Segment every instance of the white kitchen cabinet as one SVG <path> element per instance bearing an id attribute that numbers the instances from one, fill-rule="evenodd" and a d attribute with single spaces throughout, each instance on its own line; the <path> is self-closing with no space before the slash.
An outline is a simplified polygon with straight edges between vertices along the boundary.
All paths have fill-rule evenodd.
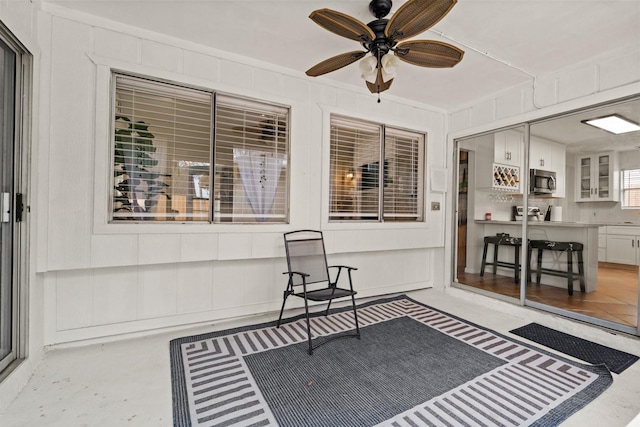
<path id="1" fill-rule="evenodd" d="M 606 262 L 635 265 L 640 265 L 640 227 L 608 226 L 606 238 Z"/>
<path id="2" fill-rule="evenodd" d="M 496 132 L 494 135 L 494 162 L 505 165 L 517 166 L 520 167 L 522 162 L 523 148 L 523 134 L 519 132 L 511 130 Z"/>
<path id="3" fill-rule="evenodd" d="M 606 226 L 601 226 L 603 227 L 599 227 L 598 238 L 598 262 L 607 262 L 607 255 L 606 251 L 607 245 L 607 241 Z"/>
<path id="4" fill-rule="evenodd" d="M 575 202 L 600 201 L 619 201 L 618 161 L 615 152 L 605 152 L 588 155 L 577 156 L 576 161 L 576 183 Z"/>
<path id="5" fill-rule="evenodd" d="M 565 197 L 566 191 L 566 147 L 562 144 L 537 137 L 531 135 L 530 144 L 529 165 L 530 169 L 540 169 L 542 170 L 556 172 L 556 190 L 552 197 Z"/>
<path id="6" fill-rule="evenodd" d="M 532 136 L 530 140 L 530 148 L 529 165 L 530 169 L 538 169 L 550 171 L 556 171 L 559 168 L 554 166 L 555 159 L 561 150 L 559 148 L 560 144 Z M 562 163 L 562 168 L 564 168 L 564 161 L 561 162 L 561 159 L 557 159 L 558 166 Z"/>

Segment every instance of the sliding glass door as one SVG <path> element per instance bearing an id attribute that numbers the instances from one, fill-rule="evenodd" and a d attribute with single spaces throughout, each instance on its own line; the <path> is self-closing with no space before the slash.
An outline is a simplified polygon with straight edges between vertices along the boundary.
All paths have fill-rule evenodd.
<path id="1" fill-rule="evenodd" d="M 527 233 L 531 250 L 532 277 L 526 288 L 526 304 L 570 317 L 629 333 L 638 333 L 638 266 L 640 262 L 640 197 L 640 182 L 623 179 L 640 173 L 640 128 L 630 126 L 627 132 L 608 131 L 588 124 L 588 120 L 609 117 L 640 123 L 640 98 L 632 98 L 532 123 L 530 127 L 529 164 L 543 180 L 548 171 L 555 177 L 556 188 L 548 194 L 543 187 L 529 193 L 529 204 L 549 213 L 549 222 L 529 222 Z"/>
<path id="2" fill-rule="evenodd" d="M 13 233 L 12 202 L 14 198 L 13 166 L 14 162 L 14 141 L 16 70 L 16 54 L 0 39 L 0 143 L 2 155 L 0 159 L 0 204 L 1 208 L 0 221 L 0 368 L 10 360 L 14 359 L 14 351 L 15 347 L 14 334 L 15 315 L 14 300 L 15 291 L 13 287 Z"/>
<path id="3" fill-rule="evenodd" d="M 525 131 L 523 125 L 475 136 L 458 141 L 458 186 L 457 209 L 456 284 L 501 298 L 514 299 L 520 298 L 520 244 L 522 233 L 522 221 L 514 221 L 523 204 L 524 183 L 523 179 L 525 146 L 524 141 Z"/>
<path id="4" fill-rule="evenodd" d="M 8 367 L 14 360 L 25 357 L 26 285 L 21 285 L 21 280 L 26 250 L 22 242 L 26 241 L 26 232 L 22 220 L 22 189 L 25 181 L 23 177 L 26 172 L 22 162 L 22 142 L 25 137 L 22 111 L 27 108 L 29 91 L 24 81 L 28 78 L 30 82 L 30 57 L 24 48 L 0 22 L 0 253 L 0 372 Z"/>
<path id="5" fill-rule="evenodd" d="M 456 140 L 457 183 L 455 264 L 453 285 L 624 332 L 638 334 L 638 270 L 640 263 L 640 177 L 640 129 L 617 133 L 596 128 L 586 123 L 589 119 L 610 116 L 629 119 L 633 123 L 640 123 L 640 97 L 635 97 L 497 131 Z"/>

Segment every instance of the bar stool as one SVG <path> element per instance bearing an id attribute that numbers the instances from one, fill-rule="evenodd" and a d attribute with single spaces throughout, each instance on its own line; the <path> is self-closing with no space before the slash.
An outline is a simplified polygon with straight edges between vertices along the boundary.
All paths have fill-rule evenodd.
<path id="1" fill-rule="evenodd" d="M 514 282 L 518 284 L 520 277 L 520 264 L 519 260 L 520 254 L 520 250 L 522 243 L 522 239 L 517 237 L 511 237 L 506 233 L 499 233 L 494 236 L 484 236 L 484 245 L 480 276 L 483 276 L 487 265 L 493 266 L 493 274 L 497 274 L 497 267 L 514 268 Z M 501 246 L 509 246 L 514 247 L 514 262 L 512 263 L 498 260 L 499 248 Z M 488 247 L 489 243 L 493 245 L 493 262 L 486 262 Z"/>
<path id="2" fill-rule="evenodd" d="M 537 256 L 536 269 L 529 269 L 528 274 L 528 280 L 531 281 L 531 272 L 536 271 L 536 283 L 540 284 L 542 274 L 544 274 L 567 278 L 568 290 L 568 295 L 573 295 L 573 281 L 579 280 L 581 292 L 586 292 L 583 258 L 583 244 L 576 242 L 561 242 L 545 240 L 531 240 L 528 247 L 529 259 L 531 261 L 532 250 L 537 249 Z M 545 251 L 558 251 L 567 253 L 567 271 L 548 268 L 542 268 L 543 255 Z M 577 254 L 578 270 L 576 274 L 573 269 L 573 253 Z"/>

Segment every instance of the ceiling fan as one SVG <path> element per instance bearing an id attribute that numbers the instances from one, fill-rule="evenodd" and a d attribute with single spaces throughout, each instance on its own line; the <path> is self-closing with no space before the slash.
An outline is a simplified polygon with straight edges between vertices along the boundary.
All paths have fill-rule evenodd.
<path id="1" fill-rule="evenodd" d="M 392 0 L 372 0 L 369 5 L 369 9 L 376 19 L 366 24 L 348 15 L 329 9 L 321 9 L 312 12 L 309 17 L 320 26 L 336 34 L 359 42 L 365 50 L 352 51 L 335 56 L 319 63 L 306 71 L 307 75 L 314 77 L 335 71 L 363 58 L 360 64 L 360 70 L 371 93 L 379 93 L 389 89 L 396 74 L 399 59 L 405 62 L 423 67 L 442 68 L 452 67 L 461 61 L 464 52 L 456 47 L 446 43 L 432 40 L 411 40 L 399 43 L 429 29 L 444 17 L 453 7 L 458 0 L 409 0 L 389 19 L 383 18 L 391 11 Z"/>

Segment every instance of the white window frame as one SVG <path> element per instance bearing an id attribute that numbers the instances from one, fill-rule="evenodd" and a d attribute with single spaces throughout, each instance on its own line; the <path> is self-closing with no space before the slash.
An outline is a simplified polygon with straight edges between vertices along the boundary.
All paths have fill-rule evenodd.
<path id="1" fill-rule="evenodd" d="M 426 223 L 425 200 L 426 172 L 426 154 L 427 136 L 425 132 L 415 131 L 400 127 L 354 118 L 341 114 L 328 114 L 329 128 L 328 180 L 324 181 L 327 188 L 327 222 L 331 224 L 346 223 L 350 224 L 361 223 L 412 224 L 422 224 Z M 416 188 L 411 192 L 415 197 L 415 214 L 385 214 L 385 186 L 389 192 L 390 186 L 400 185 L 394 181 L 395 171 L 385 172 L 392 169 L 392 165 L 386 166 L 390 160 L 386 159 L 385 148 L 389 135 L 404 136 L 413 135 L 418 141 L 419 152 L 415 153 L 418 165 L 418 171 L 412 176 L 416 182 Z M 371 142 L 378 138 L 377 147 L 371 146 L 361 160 L 354 161 L 353 166 L 346 166 L 340 162 L 335 164 L 332 151 L 335 147 L 332 143 L 334 132 L 334 124 L 340 124 L 344 126 L 351 124 L 356 128 L 369 133 Z M 336 188 L 340 186 L 340 193 L 350 192 L 342 198 L 353 199 L 350 205 L 363 206 L 362 198 L 363 184 L 369 182 L 363 178 L 364 171 L 363 167 L 368 165 L 378 165 L 378 171 L 382 168 L 382 173 L 378 173 L 378 182 L 368 186 L 365 191 L 372 192 L 378 189 L 377 208 L 377 213 L 363 211 L 355 212 L 334 210 L 334 206 L 340 205 L 339 197 L 335 195 Z M 336 184 L 338 177 L 343 174 L 353 181 L 352 188 L 347 189 L 345 184 Z M 379 129 L 379 138 L 375 137 L 376 129 Z"/>
<path id="2" fill-rule="evenodd" d="M 622 209 L 640 209 L 640 202 L 636 205 L 627 205 L 626 202 L 627 198 L 625 197 L 627 192 L 635 190 L 640 196 L 640 168 L 630 169 L 622 170 L 620 174 L 620 200 Z M 634 183 L 637 187 L 627 187 L 627 174 L 633 174 L 637 176 L 632 177 L 638 181 Z"/>
<path id="3" fill-rule="evenodd" d="M 267 111 L 274 110 L 285 116 L 284 122 L 280 118 L 278 125 L 284 123 L 285 129 L 278 133 L 278 146 L 285 149 L 278 154 L 278 159 L 282 162 L 280 185 L 285 189 L 278 188 L 279 215 L 266 215 L 247 211 L 237 214 L 233 213 L 222 215 L 216 211 L 217 201 L 212 197 L 215 190 L 213 186 L 215 180 L 211 178 L 211 191 L 206 195 L 210 198 L 206 219 L 193 221 L 178 221 L 179 225 L 188 222 L 194 224 L 238 224 L 288 224 L 290 220 L 290 152 L 289 135 L 291 130 L 290 121 L 291 107 L 271 102 L 261 101 L 239 96 L 226 94 L 209 89 L 199 88 L 184 84 L 111 69 L 111 87 L 112 99 L 110 113 L 110 156 L 111 160 L 108 165 L 109 174 L 113 175 L 114 171 L 115 115 L 116 117 L 115 102 L 116 76 L 144 79 L 154 84 L 199 91 L 210 94 L 212 99 L 212 113 L 210 147 L 211 154 L 209 164 L 210 169 L 209 176 L 214 176 L 217 171 L 216 161 L 215 157 L 216 145 L 216 126 L 215 122 L 217 105 L 215 97 L 224 98 L 240 108 L 254 108 L 259 105 Z M 112 214 L 114 209 L 114 187 L 113 182 L 110 178 L 109 202 L 107 204 L 109 224 L 121 224 L 132 223 L 157 224 L 162 222 L 176 224 L 176 222 L 160 220 L 141 221 L 137 218 L 125 220 L 115 220 Z M 243 139 L 250 140 L 250 132 L 246 130 Z M 234 165 L 234 179 L 242 179 L 236 171 Z M 253 208 L 247 196 L 248 209 Z"/>

